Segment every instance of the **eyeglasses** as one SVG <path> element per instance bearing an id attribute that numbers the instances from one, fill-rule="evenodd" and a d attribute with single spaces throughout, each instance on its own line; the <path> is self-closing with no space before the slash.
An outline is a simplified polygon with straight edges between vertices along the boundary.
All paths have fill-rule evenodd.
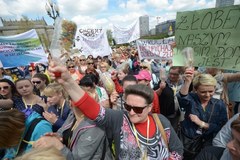
<path id="1" fill-rule="evenodd" d="M 148 69 L 148 67 L 144 66 L 140 66 L 140 69 Z"/>
<path id="2" fill-rule="evenodd" d="M 125 102 L 124 101 L 124 106 L 126 110 L 130 112 L 132 109 L 135 113 L 140 114 L 144 111 L 143 110 L 149 105 L 147 105 L 143 107 L 138 107 L 129 105 Z"/>
<path id="3" fill-rule="evenodd" d="M 73 66 L 68 66 L 68 68 L 76 68 Z"/>
<path id="4" fill-rule="evenodd" d="M 32 81 L 33 84 L 40 84 L 42 82 L 40 81 Z"/>
<path id="5" fill-rule="evenodd" d="M 4 87 L 0 87 L 0 90 L 5 90 L 9 89 L 9 86 L 2 86 Z"/>
<path id="6" fill-rule="evenodd" d="M 106 68 L 106 66 L 100 66 L 100 68 Z"/>
<path id="7" fill-rule="evenodd" d="M 88 65 L 93 64 L 95 63 L 88 63 Z"/>

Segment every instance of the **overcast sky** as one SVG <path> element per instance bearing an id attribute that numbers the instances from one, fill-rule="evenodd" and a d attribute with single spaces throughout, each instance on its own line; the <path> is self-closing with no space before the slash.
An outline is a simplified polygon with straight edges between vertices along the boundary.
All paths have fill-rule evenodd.
<path id="1" fill-rule="evenodd" d="M 75 21 L 79 27 L 84 27 L 88 28 L 92 27 L 105 28 L 112 28 L 112 23 L 123 27 L 129 25 L 140 16 L 145 15 L 149 15 L 150 19 L 150 26 L 151 28 L 157 24 L 157 18 L 159 23 L 160 22 L 172 19 L 175 19 L 177 10 L 178 11 L 196 10 L 206 8 L 211 8 L 215 7 L 216 0 L 59 0 L 55 1 L 58 5 L 60 9 L 60 13 L 62 17 L 71 20 Z M 48 0 L 0 0 L 0 16 L 4 19 L 20 19 L 23 15 L 28 17 L 31 19 L 40 19 L 44 17 L 48 24 L 53 24 L 53 20 L 48 17 L 45 10 L 45 5 Z M 240 4 L 240 0 L 235 0 L 235 4 Z"/>

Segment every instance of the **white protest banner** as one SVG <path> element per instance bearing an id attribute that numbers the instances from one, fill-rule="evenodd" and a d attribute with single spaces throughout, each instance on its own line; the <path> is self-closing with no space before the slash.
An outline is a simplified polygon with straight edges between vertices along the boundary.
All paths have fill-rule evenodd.
<path id="1" fill-rule="evenodd" d="M 114 25 L 113 28 L 113 37 L 116 43 L 116 44 L 120 44 L 129 43 L 140 38 L 140 33 L 139 20 L 136 20 L 136 21 L 127 27 L 125 28 L 118 27 Z"/>
<path id="2" fill-rule="evenodd" d="M 82 52 L 82 54 L 86 56 L 91 55 L 96 58 L 97 56 L 101 56 L 101 57 L 105 56 L 110 55 L 111 51 L 112 53 L 110 46 L 109 46 L 107 37 L 106 32 L 105 30 L 102 30 L 101 33 L 100 33 L 93 37 L 88 37 L 80 33 L 78 28 L 78 32 L 76 33 L 75 44 L 78 49 Z"/>
<path id="3" fill-rule="evenodd" d="M 170 43 L 174 42 L 174 37 L 170 37 L 168 38 L 157 40 L 141 39 L 136 41 L 137 46 L 140 60 L 145 59 L 162 59 L 160 60 L 167 59 L 172 59 L 173 55 L 172 49 L 171 48 Z"/>
<path id="4" fill-rule="evenodd" d="M 79 28 L 77 32 L 78 32 L 86 36 L 87 37 L 95 37 L 102 32 L 103 29 L 99 28 L 95 28 L 95 29 L 88 28 L 84 29 L 85 28 Z"/>
<path id="5" fill-rule="evenodd" d="M 35 30 L 34 29 L 17 35 L 9 36 L 0 36 L 0 59 L 2 63 L 4 68 L 9 68 L 28 65 L 33 62 L 36 63 L 45 63 L 48 61 L 47 58 L 47 53 L 46 55 L 39 39 L 37 34 Z"/>

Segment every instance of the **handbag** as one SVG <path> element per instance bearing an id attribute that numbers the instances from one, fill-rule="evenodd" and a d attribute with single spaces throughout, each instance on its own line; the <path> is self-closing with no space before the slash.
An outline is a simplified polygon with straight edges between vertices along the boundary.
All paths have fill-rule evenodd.
<path id="1" fill-rule="evenodd" d="M 194 159 L 195 156 L 199 153 L 202 148 L 203 145 L 205 141 L 203 137 L 201 136 L 203 135 L 199 135 L 193 138 L 191 138 L 186 135 L 181 127 L 179 127 L 178 132 L 178 136 L 182 143 L 184 148 L 184 155 L 185 159 Z M 208 120 L 208 124 L 210 122 L 212 115 L 213 112 L 215 107 L 216 101 L 213 105 L 213 106 L 210 116 Z"/>
<path id="2" fill-rule="evenodd" d="M 204 142 L 204 140 L 200 134 L 199 136 L 192 138 L 188 137 L 183 131 L 181 127 L 178 132 L 178 136 L 182 143 L 183 143 L 184 149 L 184 158 L 187 159 L 193 159 L 196 155 L 196 154 L 200 152 L 201 149 Z"/>

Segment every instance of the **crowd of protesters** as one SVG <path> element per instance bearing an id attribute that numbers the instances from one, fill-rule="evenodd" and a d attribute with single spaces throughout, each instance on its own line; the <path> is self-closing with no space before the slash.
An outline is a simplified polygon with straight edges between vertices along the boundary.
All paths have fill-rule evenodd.
<path id="1" fill-rule="evenodd" d="M 118 47 L 110 56 L 100 57 L 87 56 L 80 54 L 70 56 L 65 65 L 54 62 L 49 58 L 49 65 L 35 63 L 10 69 L 0 69 L 0 142 L 1 156 L 2 160 L 19 159 L 29 159 L 34 156 L 42 158 L 46 156 L 61 159 L 73 160 L 86 159 L 108 160 L 113 159 L 154 159 L 158 160 L 207 159 L 235 160 L 240 159 L 240 120 L 238 110 L 238 105 L 230 105 L 226 83 L 240 81 L 240 73 L 225 73 L 221 70 L 214 68 L 206 68 L 204 72 L 197 68 L 173 66 L 171 60 L 153 60 L 148 59 L 140 60 L 136 49 L 132 47 Z M 187 137 L 192 141 L 200 137 L 201 139 L 199 147 L 190 149 L 183 136 Z"/>

